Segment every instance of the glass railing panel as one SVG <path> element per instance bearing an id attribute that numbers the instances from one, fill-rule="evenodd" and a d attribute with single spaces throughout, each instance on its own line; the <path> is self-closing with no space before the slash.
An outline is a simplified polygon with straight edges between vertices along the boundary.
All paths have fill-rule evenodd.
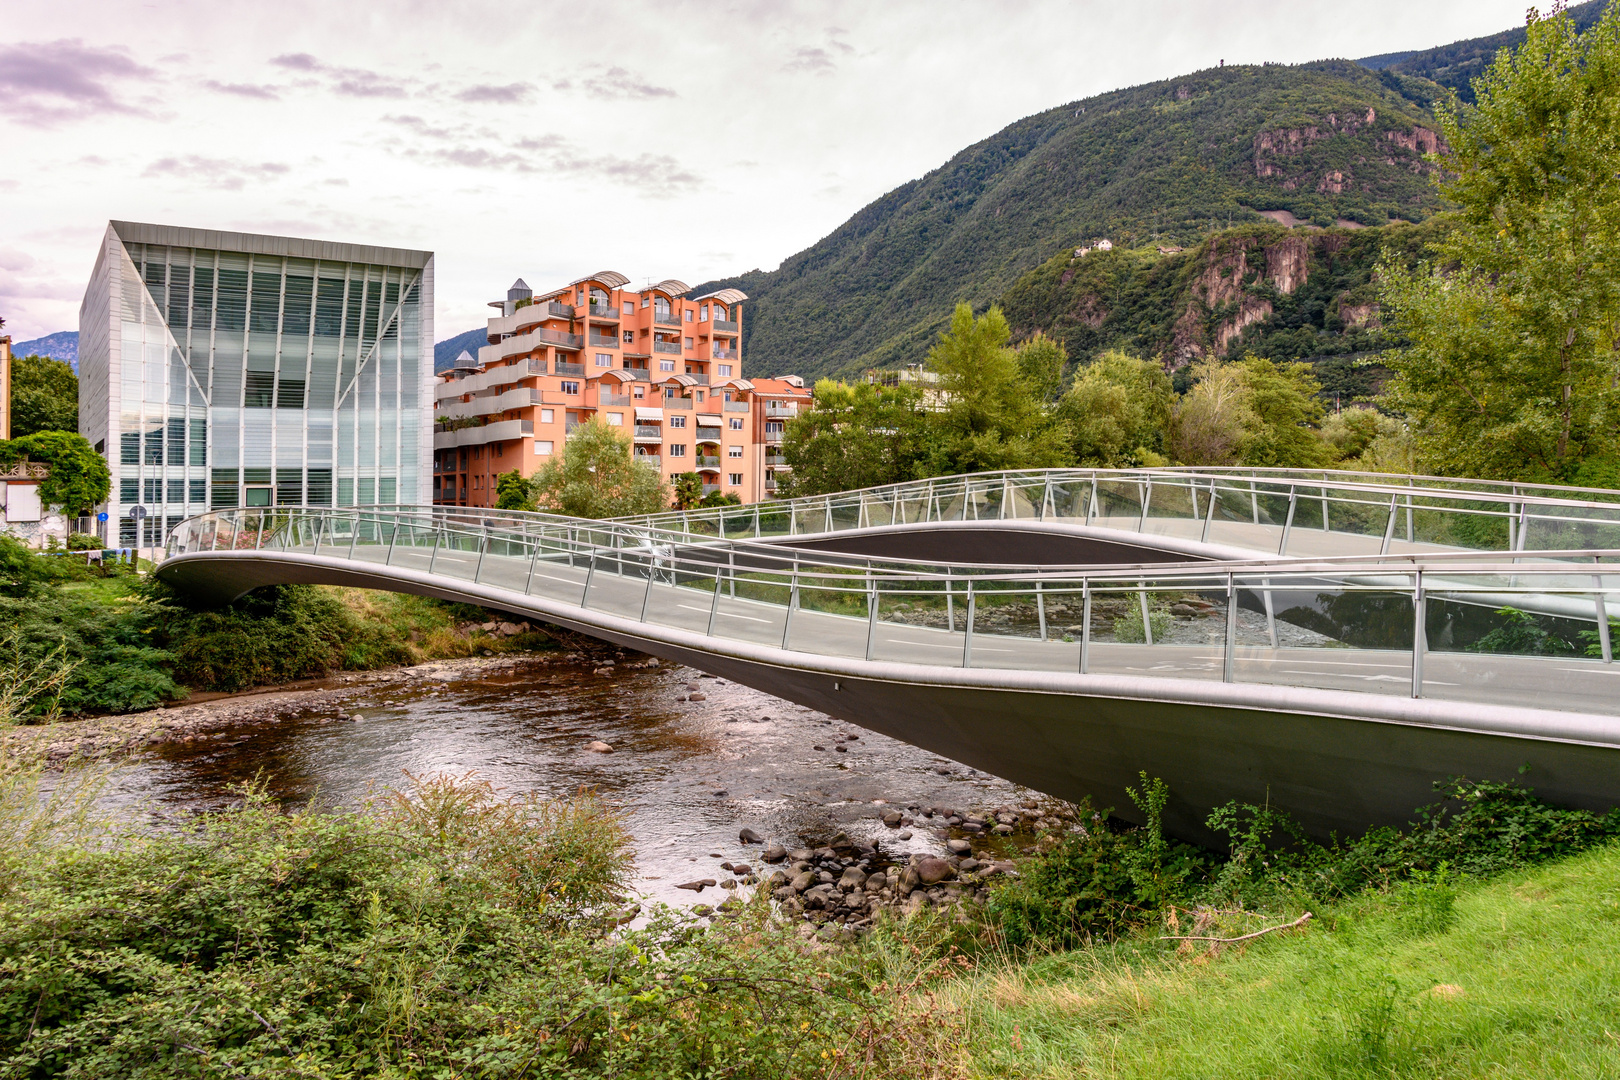
<path id="1" fill-rule="evenodd" d="M 1216 482 L 1214 489 L 1214 511 L 1211 517 L 1209 504 L 1210 490 L 1206 484 L 1200 494 L 1205 523 L 1200 525 L 1200 536 L 1211 543 L 1275 554 L 1281 538 L 1282 522 L 1272 520 L 1271 511 L 1275 499 L 1262 500 L 1263 488 L 1246 480 L 1221 479 Z"/>
<path id="2" fill-rule="evenodd" d="M 1136 480 L 1102 479 L 1097 483 L 1096 502 L 1096 513 L 1091 522 L 1095 526 L 1135 531 L 1140 523 L 1142 502 L 1145 495 L 1151 500 L 1151 495 L 1147 495 L 1145 483 Z"/>
<path id="3" fill-rule="evenodd" d="M 864 657 L 868 614 L 865 573 L 849 567 L 820 566 L 803 568 L 799 576 L 799 590 L 787 646 L 793 650 L 828 655 Z"/>
<path id="4" fill-rule="evenodd" d="M 895 523 L 897 516 L 895 510 L 895 504 L 892 498 L 884 498 L 876 494 L 869 494 L 863 498 L 863 511 L 867 525 L 872 527 L 890 525 Z"/>
<path id="5" fill-rule="evenodd" d="M 727 639 L 777 647 L 782 643 L 792 591 L 790 574 L 754 571 L 745 568 L 727 574 L 718 605 L 715 610 L 714 634 Z"/>
<path id="6" fill-rule="evenodd" d="M 639 620 L 649 581 L 650 554 L 645 552 L 605 549 L 595 553 L 587 562 L 588 592 L 582 585 L 583 605 L 591 610 Z"/>
<path id="7" fill-rule="evenodd" d="M 835 496 L 830 502 L 830 529 L 840 531 L 859 528 L 862 524 L 862 504 L 860 496 L 840 498 Z"/>
<path id="8" fill-rule="evenodd" d="M 1057 666 L 1057 652 L 1044 630 L 1045 598 L 1025 583 L 1005 583 L 976 580 L 972 600 L 972 638 L 968 656 L 970 667 L 1027 670 L 1042 670 Z"/>
<path id="9" fill-rule="evenodd" d="M 1037 519 L 1041 517 L 1045 500 L 1046 486 L 1044 480 L 1030 480 L 1026 478 L 1021 478 L 1009 484 L 1005 517 L 1021 519 Z"/>
<path id="10" fill-rule="evenodd" d="M 1108 580 L 1092 583 L 1090 632 L 1086 647 L 1086 673 L 1158 678 L 1222 679 L 1225 619 L 1224 588 L 1199 579 L 1171 579 L 1134 582 Z M 1085 631 L 1084 619 L 1077 619 L 1065 636 L 1078 640 Z"/>
<path id="11" fill-rule="evenodd" d="M 1533 505 L 1528 508 L 1525 517 L 1523 541 L 1520 545 L 1521 550 L 1568 550 L 1610 548 L 1620 547 L 1620 523 L 1599 516 L 1602 512 L 1583 507 L 1566 507 Z"/>
<path id="12" fill-rule="evenodd" d="M 789 535 L 792 531 L 792 511 L 790 507 L 762 506 L 757 509 L 758 517 L 758 535 L 762 537 L 773 537 Z"/>
<path id="13" fill-rule="evenodd" d="M 1048 520 L 1064 520 L 1084 522 L 1087 516 L 1092 487 L 1090 479 L 1065 479 L 1054 481 L 1051 486 L 1051 505 L 1048 512 Z"/>
<path id="14" fill-rule="evenodd" d="M 969 480 L 968 486 L 967 519 L 972 520 L 997 520 L 1001 515 L 1001 508 L 1004 495 L 1004 483 L 999 479 L 992 480 Z"/>
<path id="15" fill-rule="evenodd" d="M 878 622 L 870 628 L 871 654 L 874 660 L 928 665 L 961 666 L 966 616 L 959 596 L 948 595 L 944 582 L 924 578 L 915 580 L 895 579 L 880 581 L 877 591 Z"/>
<path id="16" fill-rule="evenodd" d="M 1208 507 L 1207 482 L 1202 492 L 1197 490 L 1198 480 L 1192 477 L 1160 477 L 1153 482 L 1149 499 L 1149 512 L 1141 530 L 1147 533 L 1196 540 L 1202 535 L 1202 512 L 1206 512 Z"/>
<path id="17" fill-rule="evenodd" d="M 1278 575 L 1241 575 L 1237 581 L 1238 611 L 1233 663 L 1235 682 L 1345 690 L 1407 696 L 1411 691 L 1411 653 L 1415 624 L 1411 575 L 1387 574 L 1368 584 L 1330 577 Z"/>

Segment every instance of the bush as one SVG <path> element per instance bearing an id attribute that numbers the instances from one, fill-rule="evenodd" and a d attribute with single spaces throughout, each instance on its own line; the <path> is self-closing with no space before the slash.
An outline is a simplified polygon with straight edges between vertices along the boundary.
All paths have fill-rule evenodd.
<path id="1" fill-rule="evenodd" d="M 1122 643 L 1142 643 L 1146 642 L 1141 606 L 1135 597 L 1130 597 L 1124 616 L 1113 621 L 1113 629 L 1116 640 Z M 1169 632 L 1173 619 L 1165 602 L 1150 597 L 1148 607 L 1148 621 L 1155 641 L 1162 641 Z"/>
<path id="2" fill-rule="evenodd" d="M 73 842 L 0 847 L 0 1073 L 8 1076 L 615 1077 L 725 1076 L 932 1077 L 957 1075 L 951 1026 L 919 1003 L 917 964 L 894 963 L 906 941 L 881 954 L 819 955 L 769 919 L 764 906 L 727 901 L 730 916 L 707 929 L 693 917 L 658 911 L 644 929 L 615 929 L 629 866 L 624 823 L 598 799 L 501 798 L 487 783 L 440 778 L 347 812 L 314 806 L 286 813 L 258 789 L 247 789 L 240 809 L 207 817 L 192 828 L 124 838 L 118 845 Z"/>
<path id="3" fill-rule="evenodd" d="M 94 535 L 74 532 L 69 534 L 67 541 L 67 549 L 73 551 L 99 551 L 104 549 L 104 544 L 100 537 Z"/>

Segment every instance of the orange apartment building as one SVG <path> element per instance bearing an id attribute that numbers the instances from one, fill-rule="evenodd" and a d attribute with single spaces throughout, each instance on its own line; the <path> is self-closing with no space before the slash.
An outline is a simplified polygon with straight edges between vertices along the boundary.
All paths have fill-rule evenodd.
<path id="1" fill-rule="evenodd" d="M 687 300 L 688 285 L 673 279 L 637 290 L 620 273 L 603 271 L 537 297 L 520 278 L 505 299 L 490 304 L 501 313 L 488 321 L 488 341 L 475 360 L 466 352 L 435 388 L 433 502 L 466 506 L 493 506 L 497 476 L 514 471 L 527 477 L 561 452 L 570 430 L 594 417 L 625 431 L 639 460 L 656 467 L 667 481 L 679 473 L 699 472 L 706 494 L 720 490 L 749 503 L 772 495 L 786 466 L 780 452 L 785 421 L 810 404 L 810 394 L 797 377 L 749 381 L 743 377 L 740 343 L 742 291 L 728 288 Z"/>

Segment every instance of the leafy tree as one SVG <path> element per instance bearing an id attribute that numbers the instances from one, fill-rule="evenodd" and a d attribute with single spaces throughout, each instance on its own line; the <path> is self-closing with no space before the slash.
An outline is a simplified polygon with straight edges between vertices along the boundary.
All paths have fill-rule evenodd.
<path id="1" fill-rule="evenodd" d="M 537 509 L 535 494 L 530 482 L 516 470 L 498 475 L 496 487 L 496 508 L 507 510 L 532 511 Z"/>
<path id="2" fill-rule="evenodd" d="M 1092 467 L 1130 467 L 1158 463 L 1172 398 L 1171 384 L 1161 365 L 1111 350 L 1077 373 L 1074 383 L 1057 404 L 1056 415 L 1070 431 L 1072 451 L 1076 464 Z"/>
<path id="3" fill-rule="evenodd" d="M 600 518 L 653 513 L 663 509 L 669 498 L 659 472 L 633 459 L 630 441 L 601 421 L 594 419 L 575 428 L 564 445 L 562 455 L 543 466 L 530 481 L 538 504 L 575 517 Z"/>
<path id="4" fill-rule="evenodd" d="M 1320 385 L 1310 372 L 1310 365 L 1298 362 L 1280 363 L 1269 359 L 1250 357 L 1239 364 L 1251 420 L 1242 444 L 1241 463 L 1246 465 L 1301 468 L 1324 467 L 1332 463 L 1332 456 L 1317 427 L 1324 416 L 1325 408 L 1318 396 Z"/>
<path id="5" fill-rule="evenodd" d="M 1207 359 L 1190 366 L 1194 381 L 1188 391 L 1175 405 L 1167 434 L 1167 445 L 1171 458 L 1178 464 L 1198 466 L 1222 466 L 1237 463 L 1246 432 L 1254 426 L 1255 418 L 1249 404 L 1248 390 L 1238 366 Z"/>
<path id="6" fill-rule="evenodd" d="M 784 494 L 791 496 L 828 493 L 899 482 L 926 475 L 921 460 L 928 442 L 927 420 L 922 407 L 922 392 L 913 384 L 886 386 L 863 382 L 853 384 L 822 379 L 813 388 L 814 407 L 786 424 L 782 453 L 793 470 L 783 478 Z"/>
<path id="7" fill-rule="evenodd" d="M 702 476 L 696 472 L 690 471 L 678 474 L 673 478 L 674 508 L 680 510 L 693 509 L 702 499 Z"/>
<path id="8" fill-rule="evenodd" d="M 1531 11 L 1524 43 L 1515 53 L 1503 49 L 1474 86 L 1477 104 L 1471 109 L 1454 102 L 1439 112 L 1446 143 L 1441 191 L 1461 206 L 1433 261 L 1410 271 L 1392 260 L 1379 268 L 1383 303 L 1411 345 L 1385 357 L 1395 376 L 1385 389 L 1385 406 L 1409 416 L 1423 468 L 1452 475 L 1543 481 L 1573 480 L 1585 461 L 1620 458 L 1620 139 L 1620 9 L 1611 4 L 1594 27 L 1582 35 L 1561 11 L 1545 18 Z"/>
<path id="9" fill-rule="evenodd" d="M 1067 351 L 1061 343 L 1038 331 L 1033 337 L 1018 348 L 1016 353 L 1020 371 L 1026 385 L 1039 401 L 1046 402 L 1056 398 L 1061 387 L 1063 372 L 1068 359 Z"/>
<path id="10" fill-rule="evenodd" d="M 30 355 L 12 360 L 11 409 L 11 432 L 14 438 L 48 430 L 78 432 L 78 379 L 68 363 L 53 358 Z"/>
<path id="11" fill-rule="evenodd" d="M 25 459 L 46 464 L 50 470 L 50 476 L 41 483 L 39 492 L 42 503 L 63 508 L 70 516 L 86 513 L 97 504 L 106 500 L 110 489 L 110 473 L 105 459 L 96 453 L 88 441 L 80 435 L 63 431 L 43 431 L 0 443 L 0 464 L 8 466 Z"/>
<path id="12" fill-rule="evenodd" d="M 1006 346 L 1011 333 L 999 306 L 976 319 L 966 302 L 957 306 L 948 332 L 942 334 L 928 357 L 929 365 L 938 375 L 944 408 L 930 417 L 929 469 L 933 475 L 1066 465 L 1071 457 L 1067 429 L 1046 411 L 1038 387 L 1031 387 L 1015 351 Z"/>

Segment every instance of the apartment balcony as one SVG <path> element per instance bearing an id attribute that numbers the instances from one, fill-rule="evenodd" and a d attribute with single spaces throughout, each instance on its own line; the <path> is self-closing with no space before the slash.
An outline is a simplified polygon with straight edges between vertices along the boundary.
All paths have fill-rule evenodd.
<path id="1" fill-rule="evenodd" d="M 694 381 L 695 385 L 706 386 L 710 385 L 710 377 L 705 373 L 688 371 L 684 375 Z"/>
<path id="2" fill-rule="evenodd" d="M 647 367 L 625 367 L 619 370 L 631 376 L 634 380 L 641 381 L 650 381 L 652 375 Z"/>
<path id="3" fill-rule="evenodd" d="M 748 401 L 725 401 L 722 409 L 726 412 L 737 412 L 746 413 L 750 411 Z"/>
<path id="4" fill-rule="evenodd" d="M 620 313 L 618 308 L 613 305 L 600 306 L 593 302 L 589 307 L 589 318 L 594 321 L 611 322 L 616 323 L 620 321 Z"/>
<path id="5" fill-rule="evenodd" d="M 594 348 L 618 349 L 620 343 L 619 339 L 615 336 L 610 335 L 606 336 L 591 334 L 588 339 L 588 344 Z"/>
<path id="6" fill-rule="evenodd" d="M 652 345 L 654 353 L 663 353 L 679 355 L 683 352 L 681 343 L 654 339 Z"/>
<path id="7" fill-rule="evenodd" d="M 530 352 L 536 349 L 551 346 L 576 352 L 584 346 L 583 336 L 545 328 L 539 328 L 528 333 L 515 336 L 491 345 L 480 347 L 478 355 L 479 362 L 487 366 L 508 358 Z"/>
<path id="8" fill-rule="evenodd" d="M 538 307 L 543 306 L 548 317 L 571 319 L 576 318 L 576 308 L 572 305 L 556 301 L 549 301 L 542 305 L 531 305 Z"/>
<path id="9" fill-rule="evenodd" d="M 586 369 L 583 364 L 577 364 L 558 361 L 554 366 L 556 375 L 563 376 L 572 376 L 581 377 L 585 375 Z"/>
<path id="10" fill-rule="evenodd" d="M 605 393 L 598 391 L 598 406 L 605 407 L 629 406 L 633 403 L 632 395 Z"/>
<path id="11" fill-rule="evenodd" d="M 779 432 L 768 432 L 764 435 L 764 442 L 768 445 L 780 445 L 784 439 L 783 433 Z"/>
<path id="12" fill-rule="evenodd" d="M 734 320 L 724 320 L 716 319 L 711 321 L 711 326 L 714 331 L 719 332 L 740 332 L 740 325 L 738 321 Z"/>
<path id="13" fill-rule="evenodd" d="M 775 493 L 778 489 L 778 483 L 774 477 L 766 477 L 764 484 L 764 490 L 769 493 Z"/>
<path id="14" fill-rule="evenodd" d="M 667 314 L 661 315 L 655 313 L 654 320 L 654 324 L 659 325 L 678 326 L 683 325 L 681 314 L 677 311 L 673 311 Z"/>
<path id="15" fill-rule="evenodd" d="M 678 397 L 666 397 L 662 402 L 662 407 L 666 409 L 672 409 L 688 411 L 692 411 L 694 407 L 692 398 Z"/>
<path id="16" fill-rule="evenodd" d="M 765 465 L 772 467 L 788 467 L 787 461 L 784 455 L 778 453 L 776 454 L 767 454 L 765 457 Z"/>
<path id="17" fill-rule="evenodd" d="M 726 349 L 718 347 L 713 347 L 710 351 L 711 358 L 717 360 L 735 360 L 737 357 L 737 350 L 733 349 Z"/>
<path id="18" fill-rule="evenodd" d="M 497 340 L 504 335 L 519 333 L 548 319 L 574 319 L 577 311 L 572 305 L 551 301 L 522 305 L 511 315 L 489 319 L 487 325 L 487 335 Z"/>
<path id="19" fill-rule="evenodd" d="M 717 483 L 711 484 L 707 483 L 702 485 L 702 494 L 705 496 L 719 492 L 722 486 Z"/>
<path id="20" fill-rule="evenodd" d="M 718 456 L 712 456 L 698 455 L 694 461 L 695 467 L 700 470 L 711 471 L 719 471 L 721 460 Z"/>
<path id="21" fill-rule="evenodd" d="M 633 438 L 636 443 L 661 443 L 663 439 L 662 427 L 655 425 L 643 425 L 639 424 L 634 426 Z"/>
<path id="22" fill-rule="evenodd" d="M 481 426 L 468 427 L 450 431 L 434 431 L 434 448 L 440 449 L 480 445 L 517 439 L 533 435 L 533 421 L 524 419 L 501 421 Z"/>
<path id="23" fill-rule="evenodd" d="M 697 429 L 697 442 L 720 443 L 722 440 L 723 429 L 718 427 L 711 427 L 699 426 Z"/>
<path id="24" fill-rule="evenodd" d="M 454 419 L 494 415 L 513 409 L 542 403 L 542 393 L 538 388 L 520 387 L 501 393 L 487 393 L 478 395 L 466 402 L 450 402 L 436 409 L 437 415 Z"/>

